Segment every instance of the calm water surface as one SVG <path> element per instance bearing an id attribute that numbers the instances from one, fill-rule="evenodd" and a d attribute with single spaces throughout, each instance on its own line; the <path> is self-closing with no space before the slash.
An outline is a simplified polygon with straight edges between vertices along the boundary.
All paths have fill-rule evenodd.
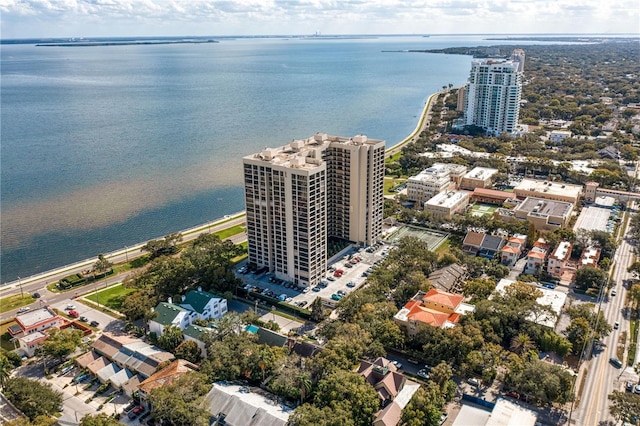
<path id="1" fill-rule="evenodd" d="M 391 37 L 385 38 L 329 40 L 323 39 L 248 39 L 224 40 L 215 44 L 193 44 L 84 47 L 38 47 L 31 45 L 3 45 L 1 49 L 1 267 L 0 283 L 12 280 L 194 226 L 244 209 L 240 158 L 268 146 L 282 146 L 292 139 L 308 137 L 319 131 L 346 137 L 360 133 L 387 141 L 388 147 L 413 131 L 427 96 L 447 84 L 463 85 L 470 66 L 470 58 L 465 56 L 413 53 L 385 53 L 381 50 L 427 49 L 454 46 L 502 43 L 497 41 L 481 43 L 481 37 Z"/>

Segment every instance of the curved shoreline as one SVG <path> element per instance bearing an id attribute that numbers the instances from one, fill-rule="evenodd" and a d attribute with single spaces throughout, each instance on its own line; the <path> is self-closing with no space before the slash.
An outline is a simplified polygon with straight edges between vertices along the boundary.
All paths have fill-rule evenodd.
<path id="1" fill-rule="evenodd" d="M 72 273 L 72 271 L 85 268 L 94 264 L 96 260 L 97 254 L 93 257 L 57 268 L 49 270 L 2 284 L 0 284 L 0 293 L 4 293 L 12 289 L 46 279 L 53 276 L 66 272 Z M 426 120 L 430 114 L 433 100 L 445 91 L 439 91 L 432 94 L 428 97 L 417 124 L 414 130 L 407 136 L 399 142 L 385 150 L 385 159 L 398 152 L 402 147 L 409 143 L 415 142 L 417 136 L 427 127 L 430 120 Z M 228 221 L 244 216 L 245 210 L 216 219 L 210 222 L 187 229 L 179 232 L 184 236 L 188 236 L 209 229 L 213 226 L 218 226 L 223 224 Z M 152 239 L 119 249 L 108 253 L 104 253 L 105 257 L 109 260 L 117 256 L 127 255 L 129 253 L 139 253 L 140 248 L 157 237 Z"/>

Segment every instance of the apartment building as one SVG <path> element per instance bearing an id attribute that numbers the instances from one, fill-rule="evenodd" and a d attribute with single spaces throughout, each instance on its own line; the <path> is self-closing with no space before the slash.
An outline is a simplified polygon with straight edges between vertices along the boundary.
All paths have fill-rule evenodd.
<path id="1" fill-rule="evenodd" d="M 262 152 L 243 157 L 249 262 L 259 267 L 265 267 L 276 276 L 304 286 L 312 286 L 320 282 L 327 268 L 327 242 L 330 237 L 368 246 L 377 241 L 382 231 L 384 162 L 384 141 L 368 138 L 364 134 L 348 138 L 319 133 L 307 139 L 293 140 L 290 144 L 277 148 L 266 148 Z"/>
<path id="2" fill-rule="evenodd" d="M 513 57 L 517 60 L 498 61 L 491 59 L 483 59 L 473 60 L 468 81 L 465 87 L 464 110 L 465 125 L 474 125 L 482 128 L 489 133 L 496 135 L 514 132 L 517 128 L 520 106 L 522 86 L 522 70 L 524 66 L 524 52 Z"/>
<path id="3" fill-rule="evenodd" d="M 561 277 L 565 269 L 568 268 L 568 263 L 570 259 L 571 255 L 571 251 L 573 246 L 571 242 L 567 241 L 561 241 L 555 249 L 551 254 L 548 259 L 547 268 L 547 273 L 552 276 L 559 278 Z"/>

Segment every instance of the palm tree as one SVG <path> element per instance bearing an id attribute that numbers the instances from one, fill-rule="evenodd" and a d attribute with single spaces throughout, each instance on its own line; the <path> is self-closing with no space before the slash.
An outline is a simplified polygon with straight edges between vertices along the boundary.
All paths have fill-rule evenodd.
<path id="1" fill-rule="evenodd" d="M 307 373 L 301 373 L 296 376 L 296 381 L 298 386 L 300 390 L 300 403 L 302 404 L 306 398 L 311 389 L 312 385 L 311 379 Z"/>
<path id="2" fill-rule="evenodd" d="M 520 355 L 526 353 L 530 350 L 535 349 L 535 346 L 531 339 L 529 335 L 523 333 L 516 336 L 512 338 L 510 346 L 510 350 Z"/>

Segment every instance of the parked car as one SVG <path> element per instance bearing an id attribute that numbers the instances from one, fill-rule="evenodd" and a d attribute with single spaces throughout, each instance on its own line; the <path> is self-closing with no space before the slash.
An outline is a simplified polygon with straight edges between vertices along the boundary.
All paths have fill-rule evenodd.
<path id="1" fill-rule="evenodd" d="M 355 282 L 351 281 L 349 281 L 346 285 L 348 286 L 346 287 L 352 288 L 356 286 Z"/>
<path id="2" fill-rule="evenodd" d="M 520 396 L 517 392 L 513 391 L 509 391 L 505 393 L 505 396 L 508 396 L 519 400 Z"/>
<path id="3" fill-rule="evenodd" d="M 616 321 L 614 324 L 614 329 L 618 329 L 620 324 L 619 325 L 619 321 Z"/>
<path id="4" fill-rule="evenodd" d="M 66 310 L 75 310 L 76 308 L 76 306 L 72 304 L 68 304 L 65 309 Z"/>
<path id="5" fill-rule="evenodd" d="M 337 293 L 337 294 L 341 296 L 345 296 L 346 294 L 346 292 L 342 290 L 338 290 Z"/>
<path id="6" fill-rule="evenodd" d="M 341 296 L 337 294 L 332 294 L 331 297 L 331 299 L 337 301 L 341 300 L 342 296 Z"/>
<path id="7" fill-rule="evenodd" d="M 78 318 L 79 317 L 79 313 L 78 312 L 74 310 L 70 310 L 68 313 L 68 315 L 74 318 Z"/>
<path id="8" fill-rule="evenodd" d="M 79 320 L 84 322 L 88 322 L 88 318 L 85 316 L 81 316 L 80 315 Z"/>
<path id="9" fill-rule="evenodd" d="M 402 363 L 396 360 L 394 360 L 390 362 L 398 369 L 401 369 L 402 367 Z"/>
<path id="10" fill-rule="evenodd" d="M 615 357 L 611 357 L 609 361 L 613 365 L 617 368 L 621 368 L 622 367 L 622 363 L 620 360 Z"/>
<path id="11" fill-rule="evenodd" d="M 625 389 L 630 392 L 632 392 L 634 389 L 634 385 L 632 381 L 627 381 L 625 385 Z"/>
<path id="12" fill-rule="evenodd" d="M 471 378 L 466 381 L 471 385 L 475 387 L 478 387 L 479 385 L 480 384 L 478 379 L 474 378 Z"/>
<path id="13" fill-rule="evenodd" d="M 21 307 L 17 312 L 18 314 L 26 312 L 30 310 L 30 307 L 28 307 L 24 306 L 26 307 Z"/>
<path id="14" fill-rule="evenodd" d="M 316 286 L 312 288 L 312 291 L 317 292 L 318 292 L 322 289 L 320 287 Z"/>
<path id="15" fill-rule="evenodd" d="M 610 293 L 610 294 L 613 298 L 614 295 L 615 297 L 617 293 L 615 289 L 612 289 Z"/>
<path id="16" fill-rule="evenodd" d="M 634 389 L 634 393 L 636 394 L 640 394 L 640 384 L 639 384 L 635 386 Z"/>
<path id="17" fill-rule="evenodd" d="M 91 321 L 90 325 L 93 327 L 98 327 L 99 323 L 99 322 L 94 320 L 92 321 Z"/>
<path id="18" fill-rule="evenodd" d="M 425 379 L 429 379 L 429 373 L 424 369 L 420 369 L 417 373 L 418 376 Z"/>

